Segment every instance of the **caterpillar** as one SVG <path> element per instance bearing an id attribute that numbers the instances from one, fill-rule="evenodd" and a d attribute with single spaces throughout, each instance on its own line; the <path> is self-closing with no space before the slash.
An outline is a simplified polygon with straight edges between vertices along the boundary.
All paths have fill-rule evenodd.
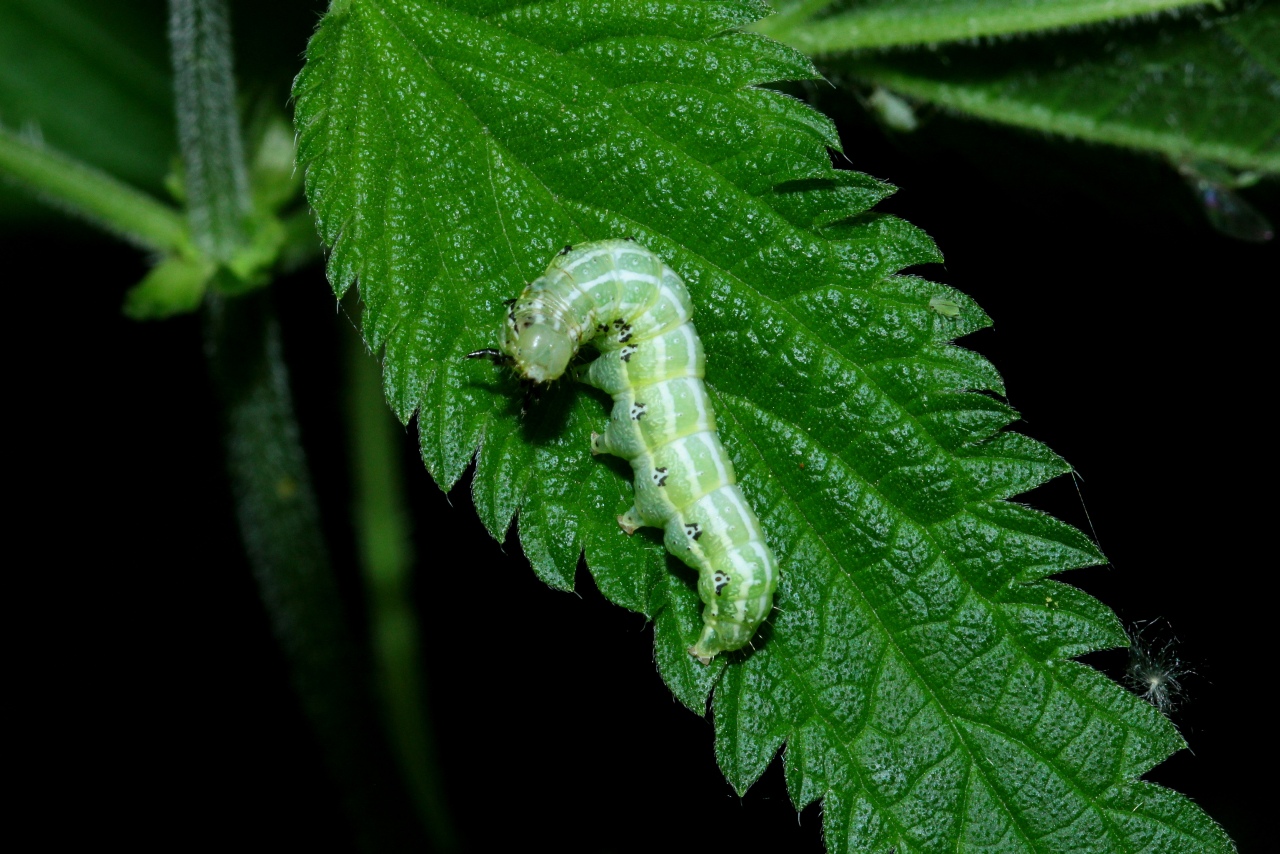
<path id="1" fill-rule="evenodd" d="M 564 247 L 541 276 L 510 301 L 498 347 L 468 354 L 511 367 L 520 378 L 534 384 L 550 383 L 564 374 L 581 347 L 590 342 L 600 355 L 573 374 L 581 381 L 612 396 L 614 403 L 607 428 L 591 436 L 591 453 L 616 455 L 629 461 L 634 471 L 634 505 L 616 520 L 628 535 L 645 526 L 663 529 L 666 549 L 698 572 L 698 592 L 704 606 L 701 634 L 688 651 L 702 663 L 747 645 L 771 609 L 779 570 L 759 522 L 736 483 L 735 469 L 717 434 L 713 408 L 703 382 L 705 359 L 702 343 L 691 321 L 692 303 L 683 281 L 655 254 L 628 237 Z"/>

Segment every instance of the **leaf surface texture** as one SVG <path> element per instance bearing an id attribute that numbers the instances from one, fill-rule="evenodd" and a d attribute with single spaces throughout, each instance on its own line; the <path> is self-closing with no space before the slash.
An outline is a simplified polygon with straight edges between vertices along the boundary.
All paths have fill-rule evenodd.
<path id="1" fill-rule="evenodd" d="M 403 421 L 417 414 L 425 465 L 446 489 L 476 460 L 474 502 L 489 531 L 501 539 L 514 521 L 533 570 L 552 587 L 571 589 L 581 554 L 606 597 L 653 620 L 657 666 L 678 699 L 697 712 L 712 698 L 718 761 L 732 785 L 745 791 L 783 747 L 788 788 L 798 808 L 823 798 L 826 837 L 831 851 L 1226 851 L 1232 846 L 1189 801 L 1137 778 L 1183 744 L 1173 727 L 1145 703 L 1070 657 L 1127 641 L 1110 610 L 1049 576 L 1102 560 L 1089 540 L 1067 525 L 1006 500 L 1068 469 L 1044 446 L 1004 429 L 1017 415 L 998 399 L 1001 378 L 986 360 L 950 342 L 989 321 L 965 295 L 899 271 L 940 258 L 929 238 L 905 222 L 869 210 L 893 188 L 829 165 L 835 128 L 806 105 L 757 84 L 817 75 L 807 59 L 787 46 L 737 30 L 767 10 L 747 2 L 401 2 L 354 0 L 336 4 L 313 40 L 294 92 L 308 194 L 331 252 L 328 274 L 338 294 L 359 282 L 366 339 L 382 356 L 387 395 Z M 498 370 L 463 355 L 494 343 L 504 306 L 562 245 L 629 234 L 662 256 L 688 283 L 708 358 L 708 381 L 726 446 L 783 567 L 777 612 L 750 650 L 704 668 L 684 653 L 700 624 L 693 572 L 669 557 L 656 539 L 623 536 L 613 518 L 631 504 L 630 471 L 589 455 L 589 434 L 607 418 L 608 401 L 585 388 L 561 382 L 520 415 L 521 390 Z M 954 319 L 928 309 L 936 296 L 960 307 Z"/>
<path id="2" fill-rule="evenodd" d="M 1207 5 L 1201 0 L 778 0 L 774 4 L 778 14 L 759 23 L 755 28 L 810 53 L 821 54 L 1017 35 L 1171 13 Z"/>
<path id="3" fill-rule="evenodd" d="M 1221 16 L 1168 21 L 1114 31 L 1089 32 L 1028 43 L 978 47 L 957 46 L 930 53 L 893 53 L 830 60 L 827 71 L 879 84 L 915 99 L 975 117 L 1056 134 L 1154 152 L 1176 160 L 1206 160 L 1243 170 L 1280 174 L 1280 5 L 1255 3 Z"/>

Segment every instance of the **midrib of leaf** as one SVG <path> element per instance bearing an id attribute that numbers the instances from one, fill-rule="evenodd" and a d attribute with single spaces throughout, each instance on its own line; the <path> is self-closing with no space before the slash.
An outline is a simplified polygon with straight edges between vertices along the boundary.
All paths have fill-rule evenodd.
<path id="1" fill-rule="evenodd" d="M 752 28 L 813 55 L 1004 36 L 1066 28 L 1144 16 L 1208 5 L 1204 0 L 1053 0 L 1031 4 L 1007 0 L 884 0 L 860 3 L 845 11 L 844 4 L 823 0 L 803 0 L 797 3 L 778 3 L 778 14 L 755 24 Z"/>
<path id="2" fill-rule="evenodd" d="M 1031 672 L 1045 693 L 1078 711 L 1091 748 L 1089 756 L 1058 758 L 1034 769 L 1081 792 L 1099 750 L 1111 782 L 1124 784 L 1180 744 L 1166 722 L 1112 683 L 1091 693 L 1077 687 L 1080 670 L 1039 658 L 997 611 L 1025 604 L 979 593 L 978 582 L 1000 591 L 1097 559 L 1092 547 L 1040 517 L 997 518 L 976 513 L 1062 469 L 1040 446 L 989 437 L 1010 419 L 976 393 L 965 412 L 983 415 L 970 427 L 928 396 L 1000 386 L 990 366 L 945 342 L 986 323 L 972 302 L 937 285 L 889 275 L 904 265 L 938 259 L 920 233 L 889 217 L 858 216 L 820 231 L 803 220 L 831 221 L 820 197 L 745 191 L 763 174 L 782 182 L 829 170 L 826 129 L 768 112 L 784 102 L 747 101 L 735 70 L 771 68 L 804 77 L 810 67 L 762 42 L 689 36 L 678 23 L 716 4 L 672 3 L 658 9 L 684 37 L 654 37 L 653 6 L 621 3 L 597 7 L 602 15 L 645 11 L 644 38 L 598 34 L 552 50 L 555 33 L 492 3 L 480 18 L 465 7 L 353 0 L 323 24 L 297 88 L 302 156 L 323 232 L 334 245 L 329 271 L 339 293 L 359 277 L 369 342 L 385 352 L 387 390 L 404 419 L 417 410 L 424 457 L 439 482 L 451 486 L 479 446 L 474 497 L 487 528 L 502 537 L 515 514 L 522 543 L 540 578 L 570 587 L 581 553 L 605 595 L 654 619 L 660 671 L 684 704 L 700 709 L 715 683 L 718 751 L 730 782 L 744 790 L 810 719 L 773 719 L 767 709 L 828 703 L 813 674 L 815 642 L 849 642 L 796 629 L 794 613 L 838 594 L 841 613 L 875 625 L 882 682 L 863 681 L 859 729 L 826 714 L 821 736 L 835 776 L 863 775 L 855 749 L 871 725 L 885 726 L 878 693 L 890 668 L 925 702 L 912 714 L 945 721 L 944 755 L 963 765 L 963 789 L 943 788 L 950 843 L 971 824 L 958 810 L 978 779 L 1019 771 L 999 763 L 975 777 L 976 742 L 939 699 L 937 678 L 963 677 L 950 702 L 976 701 L 963 686 Z M 518 421 L 514 389 L 488 366 L 463 361 L 465 351 L 492 344 L 503 300 L 566 242 L 631 233 L 664 257 L 688 280 L 713 366 L 709 378 L 744 490 L 762 517 L 784 565 L 779 617 L 756 653 L 701 669 L 684 652 L 699 615 L 687 573 L 671 569 L 653 541 L 618 533 L 611 505 L 628 501 L 629 479 L 587 453 L 587 434 L 603 420 L 599 397 L 561 385 Z M 815 512 L 788 487 L 787 454 L 764 447 L 780 439 L 743 421 L 735 400 L 771 417 L 800 414 L 795 440 L 876 488 L 845 496 L 868 505 L 839 518 Z M 912 830 L 886 788 L 805 782 L 818 773 L 787 751 L 794 800 L 875 798 L 894 844 L 906 844 Z M 1091 649 L 1123 642 L 1113 617 L 1095 603 L 1069 615 L 1088 625 L 1072 638 L 1050 625 L 1051 646 Z M 906 577 L 900 600 L 929 594 L 938 628 L 883 608 L 886 575 Z M 1126 740 L 1137 731 L 1147 747 L 1118 753 L 1091 730 L 1108 703 Z M 924 310 L 930 296 L 946 293 L 963 303 L 962 317 L 951 325 Z M 976 580 L 960 571 L 997 547 L 1034 564 L 980 565 Z M 1036 733 L 996 727 L 1003 744 L 1029 755 Z M 983 529 L 968 548 L 944 527 L 949 516 Z M 931 644 L 936 654 L 966 655 L 964 669 L 950 673 L 920 652 Z M 853 828 L 832 808 L 827 833 L 840 849 Z M 824 438 L 833 418 L 854 437 L 830 452 Z M 598 43 L 627 59 L 626 76 L 591 52 Z M 879 756 L 890 768 L 907 743 L 895 734 Z M 748 679 L 776 676 L 768 697 L 753 694 Z M 1103 794 L 1081 796 L 1091 815 L 1102 816 Z M 715 125 L 683 119 L 667 95 Z M 583 27 L 626 27 L 613 18 L 572 21 Z M 734 121 L 761 130 L 738 146 Z M 824 315 L 820 297 L 839 300 L 842 316 Z M 1001 821 L 1035 820 L 1008 803 Z M 951 413 L 944 439 L 926 425 Z M 567 2 L 536 7 L 550 16 L 575 8 Z M 727 706 L 744 711 L 729 727 L 719 718 Z M 867 205 L 846 200 L 838 208 L 851 217 Z M 982 781 L 995 809 L 1001 786 Z M 964 632 L 991 644 L 974 653 Z M 858 538 L 877 543 L 869 554 L 855 551 Z M 915 495 L 899 477 L 916 470 Z M 1195 828 L 1213 828 L 1202 815 L 1192 814 Z M 811 564 L 796 555 L 817 549 Z"/>

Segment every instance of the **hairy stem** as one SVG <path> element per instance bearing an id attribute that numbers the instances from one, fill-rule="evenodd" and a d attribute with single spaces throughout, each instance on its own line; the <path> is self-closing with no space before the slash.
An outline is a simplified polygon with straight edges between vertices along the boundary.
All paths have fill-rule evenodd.
<path id="1" fill-rule="evenodd" d="M 363 571 L 369 595 L 369 623 L 386 726 L 420 819 L 439 850 L 455 850 L 456 844 L 443 797 L 429 715 L 418 624 L 412 598 L 413 551 L 398 449 L 403 432 L 383 397 L 379 367 L 355 335 L 347 335 L 348 418 L 355 497 L 355 523 Z"/>
<path id="2" fill-rule="evenodd" d="M 212 375 L 224 406 L 228 467 L 242 539 L 273 627 L 290 664 L 293 683 L 342 794 L 362 850 L 382 852 L 410 847 L 415 840 L 403 798 L 381 741 L 361 655 L 351 633 L 330 561 L 294 412 L 278 327 L 267 294 L 261 292 L 234 299 L 210 297 L 205 341 Z"/>
<path id="3" fill-rule="evenodd" d="M 6 173 L 33 191 L 46 202 L 83 217 L 134 244 L 153 251 L 177 251 L 187 243 L 185 224 L 179 212 L 148 195 L 88 165 L 23 138 L 0 126 L 0 174 Z"/>
<path id="4" fill-rule="evenodd" d="M 217 261 L 226 262 L 248 239 L 246 219 L 251 207 L 251 196 L 236 103 L 229 24 L 225 0 L 170 0 L 170 37 L 174 70 L 175 108 L 191 231 L 197 246 Z"/>

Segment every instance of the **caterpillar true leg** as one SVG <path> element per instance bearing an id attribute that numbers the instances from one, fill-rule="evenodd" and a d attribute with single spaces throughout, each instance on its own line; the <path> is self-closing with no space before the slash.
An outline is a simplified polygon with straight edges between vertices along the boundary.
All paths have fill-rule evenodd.
<path id="1" fill-rule="evenodd" d="M 636 507 L 632 506 L 627 512 L 617 517 L 620 528 L 628 535 L 632 535 L 639 527 L 644 527 L 644 523 L 640 517 Z"/>
<path id="2" fill-rule="evenodd" d="M 692 305 L 683 281 L 657 256 L 630 238 L 566 246 L 509 307 L 498 350 L 480 350 L 469 355 L 511 365 L 521 378 L 541 385 L 562 376 L 583 343 L 592 342 L 601 354 L 584 369 L 574 369 L 576 378 L 613 396 L 614 405 L 607 428 L 591 437 L 591 452 L 616 455 L 629 461 L 635 474 L 635 505 L 617 520 L 627 535 L 644 526 L 662 528 L 667 549 L 699 572 L 698 592 L 705 606 L 703 631 L 689 652 L 706 664 L 717 654 L 746 646 L 771 609 L 779 571 L 758 520 L 738 487 L 732 463 L 717 436 L 713 408 L 702 380 L 705 361 L 701 341 L 691 321 Z"/>

